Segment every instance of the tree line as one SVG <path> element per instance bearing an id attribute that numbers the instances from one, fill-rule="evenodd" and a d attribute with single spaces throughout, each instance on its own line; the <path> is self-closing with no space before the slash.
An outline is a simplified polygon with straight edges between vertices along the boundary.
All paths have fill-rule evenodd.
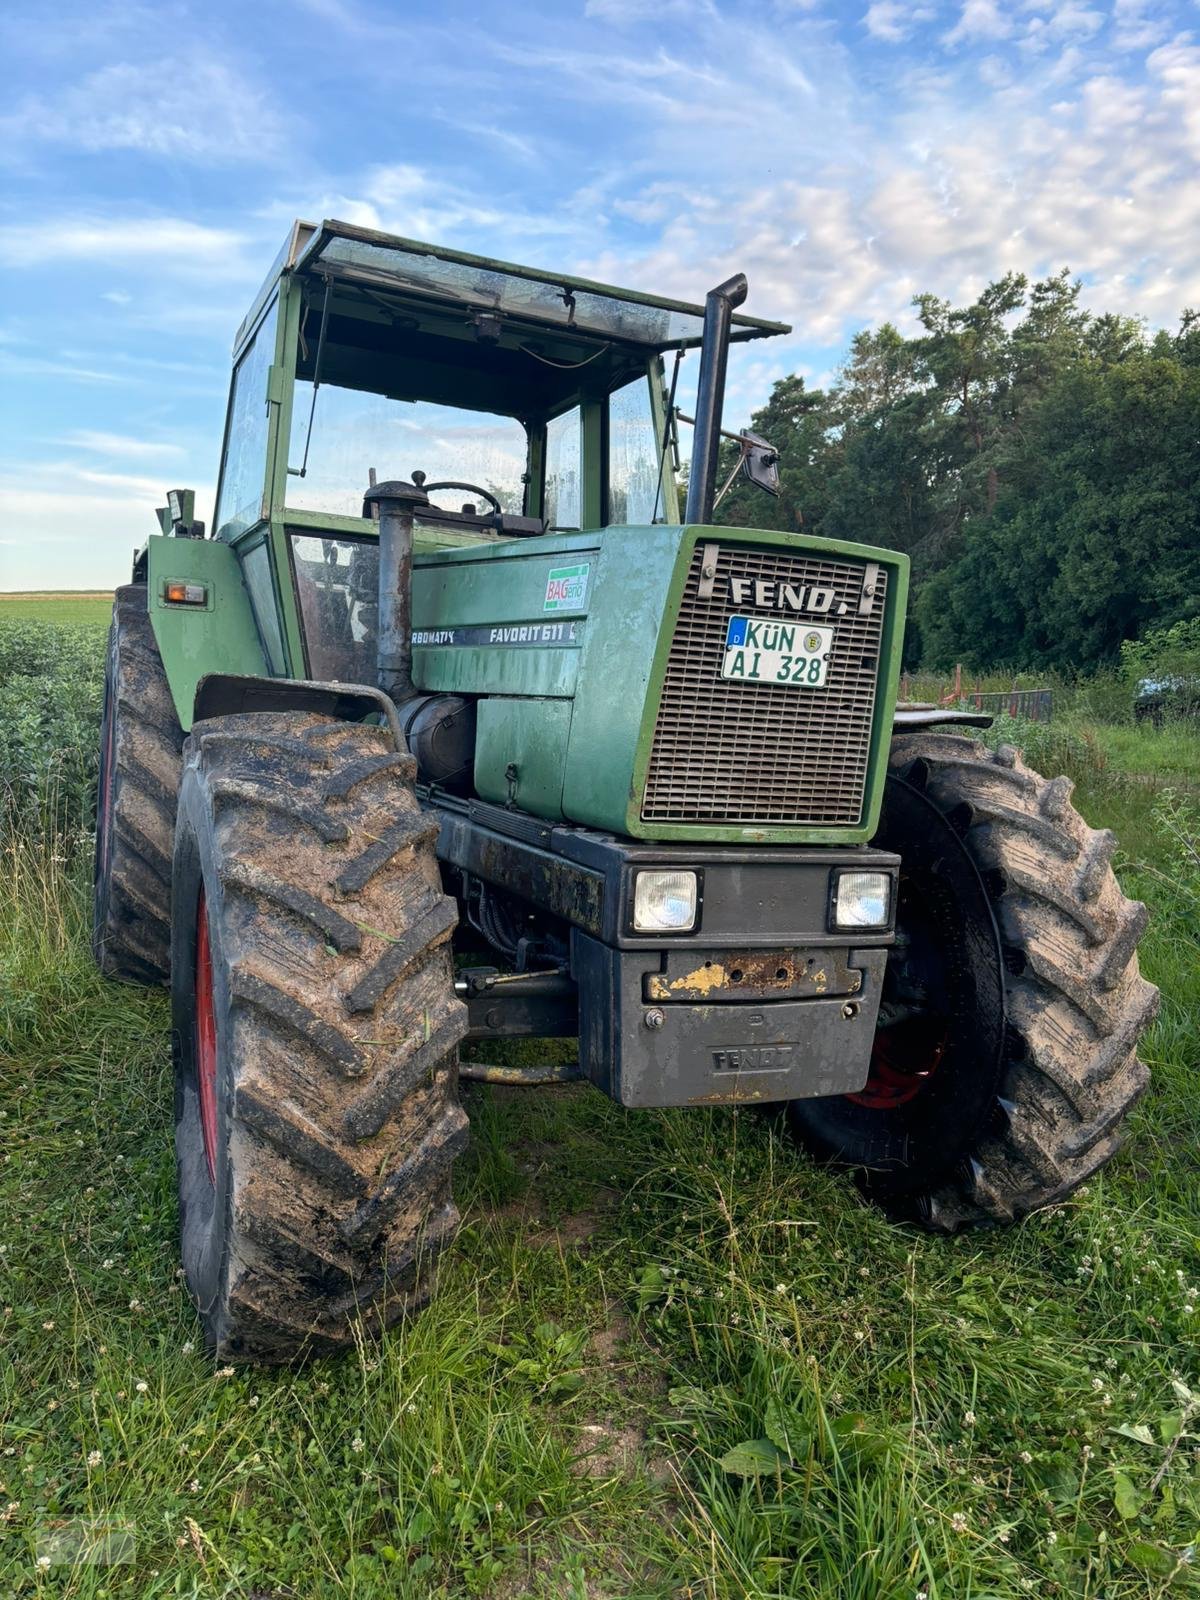
<path id="1" fill-rule="evenodd" d="M 1021 274 L 1007 274 L 964 308 L 929 294 L 914 299 L 919 331 L 907 338 L 891 323 L 857 334 L 834 385 L 810 390 L 798 375 L 781 379 L 749 425 L 780 450 L 781 495 L 772 502 L 740 478 L 717 512 L 724 524 L 766 527 L 887 546 L 910 554 L 915 582 L 906 657 L 909 666 L 1086 670 L 1117 662 L 1122 643 L 1200 615 L 1200 312 L 1185 311 L 1177 331 L 1149 333 L 1139 318 L 1090 313 L 1080 305 L 1081 284 L 1064 271 L 1032 284 Z"/>

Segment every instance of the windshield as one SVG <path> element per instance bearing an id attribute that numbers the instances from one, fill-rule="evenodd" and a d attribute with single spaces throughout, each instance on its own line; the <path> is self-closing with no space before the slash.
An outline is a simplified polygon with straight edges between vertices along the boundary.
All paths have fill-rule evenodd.
<path id="1" fill-rule="evenodd" d="M 304 460 L 313 384 L 297 379 L 293 409 L 286 500 L 291 508 L 359 517 L 372 468 L 379 482 L 395 479 L 411 481 L 414 470 L 423 471 L 430 483 L 447 480 L 465 481 L 494 493 L 504 511 L 519 514 L 523 511 L 528 438 L 516 419 L 424 402 L 401 401 L 382 395 L 322 383 L 317 393 L 306 465 Z M 456 510 L 469 496 L 456 490 L 435 496 L 437 503 Z"/>

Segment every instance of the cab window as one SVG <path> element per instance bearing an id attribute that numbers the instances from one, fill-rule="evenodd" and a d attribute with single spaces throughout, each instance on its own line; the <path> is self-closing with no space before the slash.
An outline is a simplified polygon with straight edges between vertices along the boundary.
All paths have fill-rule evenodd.
<path id="1" fill-rule="evenodd" d="M 235 368 L 228 414 L 227 431 L 216 514 L 216 533 L 228 540 L 261 519 L 266 488 L 269 411 L 267 397 L 268 377 L 275 350 L 276 301 L 264 316 L 253 339 Z"/>

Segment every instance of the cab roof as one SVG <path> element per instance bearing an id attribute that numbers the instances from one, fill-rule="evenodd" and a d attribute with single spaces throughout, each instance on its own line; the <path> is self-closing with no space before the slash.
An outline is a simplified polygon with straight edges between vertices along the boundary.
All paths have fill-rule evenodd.
<path id="1" fill-rule="evenodd" d="M 565 274 L 547 272 L 416 241 L 328 219 L 319 225 L 297 221 L 234 340 L 236 357 L 281 274 L 289 271 L 335 284 L 356 285 L 396 306 L 455 307 L 479 316 L 497 315 L 503 323 L 552 330 L 573 340 L 616 344 L 648 354 L 696 346 L 701 342 L 704 306 L 640 293 Z M 734 314 L 730 338 L 739 341 L 790 333 L 789 325 Z"/>

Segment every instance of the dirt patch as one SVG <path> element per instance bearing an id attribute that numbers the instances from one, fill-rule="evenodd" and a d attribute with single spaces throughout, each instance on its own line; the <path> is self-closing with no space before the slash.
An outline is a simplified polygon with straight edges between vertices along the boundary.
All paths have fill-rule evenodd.
<path id="1" fill-rule="evenodd" d="M 608 1319 L 606 1325 L 591 1335 L 590 1345 L 595 1354 L 605 1362 L 612 1362 L 616 1357 L 618 1347 L 628 1340 L 631 1332 L 631 1326 L 627 1317 L 616 1306 L 609 1305 L 608 1310 Z"/>
<path id="2" fill-rule="evenodd" d="M 628 1475 L 636 1469 L 645 1442 L 643 1433 L 634 1426 L 619 1427 L 613 1424 L 593 1422 L 580 1425 L 577 1431 L 577 1453 L 573 1466 L 580 1475 L 605 1478 L 617 1473 Z"/>

